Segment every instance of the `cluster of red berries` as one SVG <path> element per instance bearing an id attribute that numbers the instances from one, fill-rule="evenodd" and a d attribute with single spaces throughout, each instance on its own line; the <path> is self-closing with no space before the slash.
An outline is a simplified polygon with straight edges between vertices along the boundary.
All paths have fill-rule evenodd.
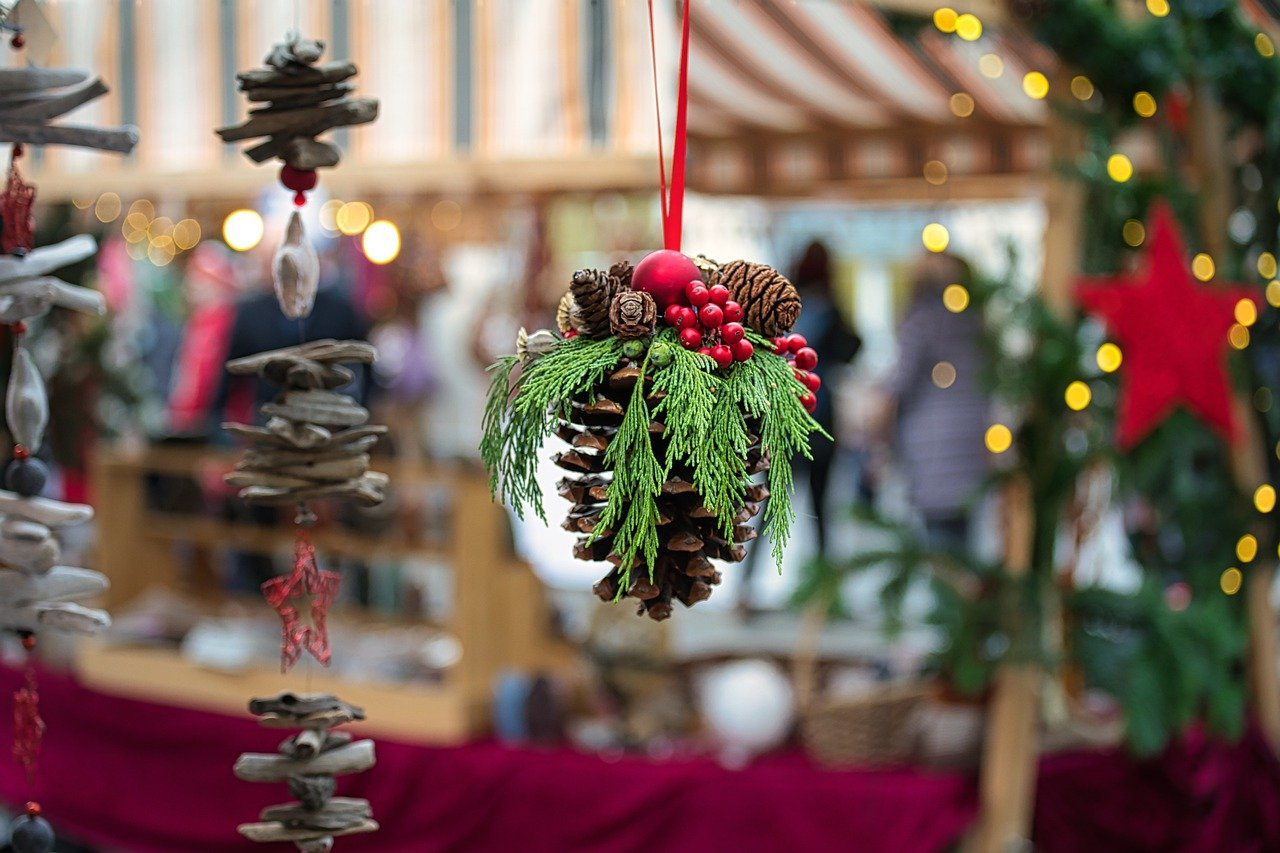
<path id="1" fill-rule="evenodd" d="M 680 330 L 679 341 L 685 349 L 694 350 L 713 359 L 720 368 L 726 368 L 736 361 L 747 361 L 754 353 L 754 346 L 746 337 L 746 330 L 742 323 L 743 311 L 741 304 L 731 300 L 729 290 L 722 285 L 707 286 L 699 279 L 693 279 L 686 285 L 684 295 L 688 304 L 672 303 L 665 309 L 664 319 L 667 324 Z"/>
<path id="2" fill-rule="evenodd" d="M 800 396 L 801 403 L 810 414 L 816 410 L 817 400 L 816 395 L 822 384 L 820 376 L 814 371 L 818 363 L 818 356 L 815 350 L 809 347 L 805 337 L 797 334 L 773 338 L 774 353 L 791 361 L 795 378 L 808 390 Z"/>

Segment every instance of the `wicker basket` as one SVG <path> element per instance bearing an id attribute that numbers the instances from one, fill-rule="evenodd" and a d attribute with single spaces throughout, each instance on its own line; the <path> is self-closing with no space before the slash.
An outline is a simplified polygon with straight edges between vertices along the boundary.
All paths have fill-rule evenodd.
<path id="1" fill-rule="evenodd" d="M 827 766 L 869 766 L 903 762 L 913 757 L 915 750 L 915 713 L 931 692 L 930 684 L 918 681 L 891 683 L 876 687 L 862 696 L 830 698 L 817 695 L 817 644 L 825 619 L 824 610 L 814 607 L 807 610 L 800 632 L 794 660 L 794 678 L 800 716 L 800 735 L 806 751 L 815 761 Z"/>

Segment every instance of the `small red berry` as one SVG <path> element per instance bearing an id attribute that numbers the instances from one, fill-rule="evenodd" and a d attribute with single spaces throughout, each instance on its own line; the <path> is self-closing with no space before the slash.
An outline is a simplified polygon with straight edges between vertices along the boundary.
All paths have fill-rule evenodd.
<path id="1" fill-rule="evenodd" d="M 37 640 L 35 635 L 31 633 L 22 634 L 21 640 L 21 644 L 24 649 L 29 652 L 34 650 L 37 645 Z"/>
<path id="2" fill-rule="evenodd" d="M 680 320 L 682 313 L 687 308 L 678 304 L 672 304 L 667 307 L 664 312 L 664 320 L 667 325 L 680 328 Z"/>
<path id="3" fill-rule="evenodd" d="M 737 342 L 742 341 L 745 337 L 745 329 L 740 323 L 734 322 L 725 322 L 721 328 L 721 333 L 725 342 L 731 345 Z"/>
<path id="4" fill-rule="evenodd" d="M 734 357 L 730 348 L 723 343 L 712 348 L 711 356 L 720 368 L 727 368 L 733 363 Z"/>
<path id="5" fill-rule="evenodd" d="M 566 340 L 576 338 L 579 334 L 576 329 L 571 329 L 564 333 L 564 337 Z"/>
<path id="6" fill-rule="evenodd" d="M 793 375 L 795 379 L 799 382 L 804 383 L 804 377 L 808 374 L 793 365 Z"/>
<path id="7" fill-rule="evenodd" d="M 800 396 L 800 401 L 806 410 L 811 414 L 816 410 L 817 402 L 817 398 L 813 392 L 806 392 Z"/>
<path id="8" fill-rule="evenodd" d="M 698 322 L 697 314 L 695 309 L 685 306 L 682 311 L 681 315 L 680 328 L 692 328 L 697 326 Z"/>
<path id="9" fill-rule="evenodd" d="M 710 287 L 709 292 L 711 302 L 719 306 L 725 306 L 728 302 L 730 298 L 730 294 L 728 290 L 725 286 L 717 284 Z"/>
<path id="10" fill-rule="evenodd" d="M 788 349 L 792 353 L 797 353 L 799 350 L 808 346 L 808 342 L 804 336 L 797 334 L 790 334 L 786 339 Z"/>
<path id="11" fill-rule="evenodd" d="M 818 365 L 818 356 L 816 351 L 808 347 L 803 347 L 795 351 L 795 364 L 803 370 L 812 370 Z"/>
<path id="12" fill-rule="evenodd" d="M 24 460 L 30 458 L 30 452 L 23 444 L 14 444 L 13 457 L 19 460 Z"/>
<path id="13" fill-rule="evenodd" d="M 694 278 L 687 282 L 685 289 L 686 298 L 688 298 L 693 290 L 700 287 L 705 287 L 705 283 L 699 278 Z"/>
<path id="14" fill-rule="evenodd" d="M 687 292 L 687 296 L 691 304 L 696 307 L 700 307 L 709 303 L 711 297 L 708 289 L 699 282 L 697 286 L 691 287 Z"/>
<path id="15" fill-rule="evenodd" d="M 821 378 L 818 374 L 810 372 L 811 373 L 806 373 L 805 377 L 801 380 L 806 387 L 812 392 L 816 393 L 821 387 L 822 382 Z"/>
<path id="16" fill-rule="evenodd" d="M 34 801 L 28 801 L 25 806 L 25 813 L 31 817 L 36 817 L 41 815 L 42 809 L 39 803 Z"/>
<path id="17" fill-rule="evenodd" d="M 718 305 L 712 303 L 701 306 L 698 315 L 702 325 L 710 329 L 714 329 L 720 327 L 723 321 L 723 309 Z"/>
<path id="18" fill-rule="evenodd" d="M 698 349 L 698 353 L 705 356 L 709 358 L 712 356 L 712 348 L 707 346 L 703 346 Z"/>
<path id="19" fill-rule="evenodd" d="M 774 353 L 778 355 L 786 355 L 788 352 L 788 343 L 786 337 L 776 337 L 772 339 Z"/>
<path id="20" fill-rule="evenodd" d="M 732 344 L 731 349 L 735 360 L 742 362 L 749 360 L 754 354 L 754 346 L 749 340 L 741 339 Z"/>
<path id="21" fill-rule="evenodd" d="M 744 314 L 742 307 L 738 302 L 730 300 L 723 305 L 726 322 L 741 322 L 743 318 Z"/>
<path id="22" fill-rule="evenodd" d="M 698 349 L 702 343 L 702 333 L 697 329 L 691 327 L 687 327 L 682 329 L 679 336 L 679 340 L 682 346 L 687 349 L 694 350 Z"/>

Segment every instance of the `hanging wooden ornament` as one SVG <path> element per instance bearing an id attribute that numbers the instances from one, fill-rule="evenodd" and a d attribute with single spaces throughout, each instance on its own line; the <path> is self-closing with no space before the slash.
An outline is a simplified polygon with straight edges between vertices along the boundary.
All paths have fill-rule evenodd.
<path id="1" fill-rule="evenodd" d="M 29 655 L 24 684 L 14 695 L 14 756 L 30 778 L 36 773 L 45 727 L 39 711 L 39 692 L 31 659 L 38 633 L 47 630 L 93 633 L 111 624 L 105 611 L 78 603 L 96 597 L 108 588 L 107 577 L 96 571 L 59 565 L 61 551 L 56 530 L 92 519 L 92 507 L 41 498 L 50 472 L 38 455 L 51 414 L 44 382 L 24 342 L 27 325 L 57 307 L 101 315 L 106 309 L 100 293 L 60 280 L 52 273 L 89 258 L 96 252 L 95 240 L 84 234 L 51 246 L 35 248 L 32 212 L 36 189 L 24 181 L 18 167 L 24 144 L 59 144 L 128 154 L 137 142 L 139 132 L 133 127 L 100 128 L 49 122 L 108 93 L 101 80 L 82 70 L 27 66 L 0 69 L 0 142 L 14 143 L 0 209 L 0 322 L 9 327 L 14 349 L 5 403 L 6 420 L 15 443 L 0 492 L 0 628 L 18 633 Z M 10 844 L 17 853 L 49 853 L 55 844 L 54 833 L 39 804 L 31 801 L 10 826 Z M 19 51 L 27 44 L 22 21 L 40 26 L 40 41 L 53 38 L 37 6 L 24 2 L 12 7 L 0 27 L 14 34 L 9 45 Z"/>
<path id="2" fill-rule="evenodd" d="M 339 589 L 340 574 L 320 569 L 310 533 L 317 520 L 308 503 L 334 498 L 372 507 L 384 501 L 388 476 L 369 470 L 370 452 L 387 427 L 369 424 L 369 411 L 340 391 L 356 374 L 346 365 L 370 365 L 376 358 L 375 348 L 362 341 L 318 340 L 227 362 L 227 370 L 234 375 L 256 376 L 280 389 L 275 399 L 261 406 L 262 425 L 227 423 L 224 428 L 250 446 L 227 480 L 246 503 L 295 506 L 297 532 L 293 570 L 262 585 L 263 594 L 281 619 L 281 669 L 286 673 L 306 654 L 325 666 L 332 658 L 326 617 Z M 334 776 L 368 770 L 375 762 L 373 742 L 330 730 L 336 725 L 364 718 L 364 711 L 327 695 L 282 693 L 275 697 L 251 699 L 249 709 L 266 726 L 302 730 L 282 743 L 278 755 L 243 754 L 235 765 L 236 776 L 247 781 L 285 781 L 298 801 L 263 810 L 260 822 L 239 825 L 239 833 L 255 842 L 292 841 L 302 853 L 330 851 L 335 837 L 377 830 L 368 801 L 334 797 Z M 324 44 L 292 33 L 268 53 L 264 68 L 237 74 L 239 87 L 256 106 L 244 123 L 216 131 L 225 142 L 268 137 L 244 153 L 257 163 L 274 157 L 284 161 L 279 178 L 300 208 L 317 182 L 317 169 L 335 166 L 341 160 L 338 147 L 315 137 L 329 129 L 371 122 L 378 114 L 377 100 L 347 98 L 356 69 L 349 61 L 318 64 Z M 319 259 L 295 209 L 273 261 L 274 290 L 283 314 L 301 322 L 312 313 L 319 281 Z"/>

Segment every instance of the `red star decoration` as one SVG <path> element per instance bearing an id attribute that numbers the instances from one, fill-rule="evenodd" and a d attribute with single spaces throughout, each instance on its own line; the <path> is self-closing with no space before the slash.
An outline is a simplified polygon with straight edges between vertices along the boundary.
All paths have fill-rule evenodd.
<path id="1" fill-rule="evenodd" d="M 1174 217 L 1166 204 L 1155 205 L 1148 228 L 1149 240 L 1137 274 L 1082 279 L 1077 284 L 1080 300 L 1089 312 L 1101 318 L 1122 349 L 1124 360 L 1118 405 L 1117 443 L 1122 450 L 1132 448 L 1182 404 L 1230 443 L 1236 438 L 1226 360 L 1228 333 L 1235 321 L 1235 307 L 1242 298 L 1258 303 L 1257 295 L 1244 285 L 1224 283 L 1202 285 L 1195 281 L 1187 263 L 1183 240 Z"/>
<path id="2" fill-rule="evenodd" d="M 11 164 L 6 185 L 0 199 L 0 250 L 7 254 L 24 254 L 34 247 L 34 225 L 32 213 L 36 188 L 24 182 L 18 170 L 15 158 Z"/>
<path id="3" fill-rule="evenodd" d="M 317 564 L 314 548 L 305 529 L 299 533 L 295 548 L 295 563 L 290 574 L 277 577 L 261 585 L 264 596 L 282 618 L 281 671 L 286 673 L 298 660 L 304 650 L 323 665 L 328 665 L 331 655 L 327 626 L 327 613 L 335 598 L 340 584 L 340 575 L 334 572 L 320 570 Z M 310 606 L 311 625 L 302 624 L 300 612 L 294 601 L 313 595 Z"/>
<path id="4" fill-rule="evenodd" d="M 45 728 L 45 724 L 39 712 L 39 695 L 34 672 L 28 668 L 24 685 L 15 691 L 13 699 L 14 729 L 13 755 L 15 759 L 24 770 L 30 781 L 34 775 L 40 754 Z"/>

